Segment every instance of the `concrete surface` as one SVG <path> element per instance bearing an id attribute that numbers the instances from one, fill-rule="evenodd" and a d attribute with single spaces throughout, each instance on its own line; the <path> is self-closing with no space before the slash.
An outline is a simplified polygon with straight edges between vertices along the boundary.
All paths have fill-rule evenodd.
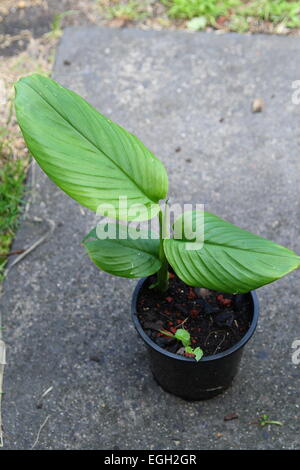
<path id="1" fill-rule="evenodd" d="M 80 207 L 52 185 L 37 168 L 32 183 L 31 202 L 27 216 L 19 231 L 14 248 L 28 246 L 48 230 L 46 219 L 55 221 L 55 231 L 50 238 L 11 270 L 5 283 L 1 307 L 6 327 L 5 338 L 8 346 L 3 413 L 6 449 L 30 449 L 41 431 L 35 449 L 299 449 L 299 389 L 300 367 L 292 363 L 292 341 L 300 339 L 299 272 L 259 290 L 261 316 L 257 332 L 246 348 L 240 372 L 232 388 L 223 395 L 210 401 L 189 403 L 163 392 L 155 383 L 149 371 L 144 346 L 135 333 L 129 314 L 130 297 L 135 282 L 111 277 L 98 271 L 85 256 L 79 240 L 93 226 L 94 215 Z M 300 106 L 292 103 L 292 82 L 299 79 L 299 39 L 289 37 L 203 34 L 88 28 L 66 30 L 59 47 L 54 72 L 55 79 L 81 94 L 105 114 L 136 134 L 165 164 L 170 174 L 171 201 L 206 203 L 207 209 L 237 224 L 300 252 L 300 203 L 299 123 Z M 262 412 L 285 425 L 262 428 L 253 423 Z M 264 100 L 263 113 L 251 113 L 251 101 L 258 96 Z M 230 412 L 239 413 L 239 420 L 224 422 L 223 417 Z M 53 387 L 41 403 L 39 398 L 49 387 Z M 34 217 L 42 218 L 44 222 L 33 222 Z"/>

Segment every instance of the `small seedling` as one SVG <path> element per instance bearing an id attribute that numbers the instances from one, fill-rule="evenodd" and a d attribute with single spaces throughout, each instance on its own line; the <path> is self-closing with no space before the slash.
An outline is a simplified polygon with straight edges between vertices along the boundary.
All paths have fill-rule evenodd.
<path id="1" fill-rule="evenodd" d="M 269 415 L 265 414 L 264 414 L 259 417 L 259 419 L 258 424 L 262 427 L 263 427 L 267 425 L 273 425 L 282 426 L 283 424 L 283 423 L 279 421 L 271 420 L 269 419 Z"/>
<path id="2" fill-rule="evenodd" d="M 65 17 L 77 14 L 80 12 L 77 10 L 69 10 L 56 15 L 55 15 L 52 21 L 51 26 L 51 32 L 47 35 L 51 35 L 55 38 L 59 38 L 62 34 L 62 22 Z"/>
<path id="3" fill-rule="evenodd" d="M 203 355 L 203 350 L 199 347 L 198 347 L 194 349 L 189 345 L 191 345 L 191 341 L 190 334 L 187 330 L 183 329 L 178 329 L 175 334 L 173 334 L 165 330 L 160 330 L 161 333 L 167 336 L 172 337 L 173 337 L 182 343 L 185 349 L 185 353 L 192 355 L 194 355 L 197 362 L 201 359 Z"/>

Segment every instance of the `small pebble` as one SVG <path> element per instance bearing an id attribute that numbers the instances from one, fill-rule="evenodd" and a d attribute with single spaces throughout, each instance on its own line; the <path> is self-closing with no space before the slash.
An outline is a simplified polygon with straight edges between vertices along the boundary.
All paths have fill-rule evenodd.
<path id="1" fill-rule="evenodd" d="M 98 362 L 101 362 L 101 360 L 99 356 L 95 355 L 91 355 L 89 359 L 92 361 L 100 363 Z"/>
<path id="2" fill-rule="evenodd" d="M 264 103 L 263 104 L 263 100 L 260 98 L 256 98 L 252 103 L 252 111 L 253 113 L 257 113 L 262 112 Z"/>

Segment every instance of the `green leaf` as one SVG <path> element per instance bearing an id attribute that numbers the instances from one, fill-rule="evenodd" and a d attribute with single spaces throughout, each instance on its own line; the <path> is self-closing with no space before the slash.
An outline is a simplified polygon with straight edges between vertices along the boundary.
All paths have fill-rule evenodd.
<path id="1" fill-rule="evenodd" d="M 203 350 L 199 347 L 198 347 L 194 349 L 193 352 L 195 354 L 195 358 L 197 362 L 202 358 L 204 353 L 203 354 Z"/>
<path id="2" fill-rule="evenodd" d="M 84 206 L 103 215 L 107 215 L 103 209 L 99 210 L 99 205 L 108 204 L 112 206 L 111 217 L 123 220 L 146 220 L 156 215 L 159 210 L 158 201 L 166 197 L 168 186 L 167 174 L 161 162 L 134 136 L 96 111 L 93 107 L 77 94 L 64 88 L 54 81 L 37 74 L 33 74 L 18 81 L 15 86 L 16 90 L 15 106 L 18 121 L 28 148 L 41 167 L 51 180 L 70 196 Z M 119 197 L 127 197 L 128 206 L 133 212 L 135 208 L 147 207 L 142 214 L 128 214 L 128 210 L 118 208 Z"/>
<path id="3" fill-rule="evenodd" d="M 186 346 L 185 348 L 185 352 L 189 354 L 193 354 L 195 356 L 195 360 L 198 362 L 202 357 L 204 353 L 200 347 L 198 347 L 194 349 L 190 346 Z"/>
<path id="4" fill-rule="evenodd" d="M 269 419 L 269 415 L 265 414 L 262 414 L 260 418 L 258 424 L 263 427 L 267 425 L 272 425 L 283 426 L 283 423 L 279 421 L 271 420 Z"/>
<path id="5" fill-rule="evenodd" d="M 188 331 L 184 329 L 177 329 L 175 335 L 174 335 L 176 339 L 182 342 L 183 346 L 185 346 L 185 347 L 190 345 L 190 335 Z"/>
<path id="6" fill-rule="evenodd" d="M 145 238 L 135 239 L 136 231 L 130 227 L 109 223 L 106 224 L 107 230 L 113 232 L 114 227 L 118 227 L 115 233 L 115 239 L 97 239 L 88 241 L 89 238 L 97 238 L 97 231 L 95 227 L 83 240 L 84 245 L 91 260 L 102 270 L 113 275 L 130 278 L 139 278 L 148 276 L 157 272 L 161 266 L 161 262 L 159 259 L 159 240 L 155 239 L 153 234 L 143 230 L 140 231 L 140 235 Z"/>
<path id="7" fill-rule="evenodd" d="M 274 281 L 300 267 L 300 257 L 291 250 L 246 231 L 212 214 L 204 212 L 204 240 L 202 249 L 197 241 L 183 239 L 164 239 L 164 247 L 167 259 L 179 277 L 187 284 L 193 286 L 200 286 L 229 293 L 244 293 Z M 197 218 L 201 217 L 202 213 L 194 211 L 192 215 L 192 229 L 196 226 Z M 182 217 L 175 222 L 174 226 L 182 224 Z M 187 227 L 189 234 L 191 227 Z M 192 250 L 194 244 L 196 249 Z"/>

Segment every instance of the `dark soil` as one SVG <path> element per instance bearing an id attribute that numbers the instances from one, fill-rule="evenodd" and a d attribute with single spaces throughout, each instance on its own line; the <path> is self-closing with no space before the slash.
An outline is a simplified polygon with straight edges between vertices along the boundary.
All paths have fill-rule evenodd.
<path id="1" fill-rule="evenodd" d="M 177 340 L 162 334 L 159 330 L 165 330 L 174 334 L 178 328 L 185 328 L 190 334 L 193 348 L 200 347 L 203 351 L 205 356 L 216 354 L 222 352 L 236 344 L 248 331 L 252 318 L 252 306 L 250 294 L 231 295 L 206 289 L 190 287 L 184 283 L 174 274 L 170 272 L 170 282 L 168 290 L 163 294 L 154 289 L 149 289 L 149 285 L 155 281 L 155 276 L 151 276 L 143 285 L 138 298 L 137 309 L 138 317 L 145 332 L 157 345 L 173 353 L 183 353 L 182 344 Z"/>

